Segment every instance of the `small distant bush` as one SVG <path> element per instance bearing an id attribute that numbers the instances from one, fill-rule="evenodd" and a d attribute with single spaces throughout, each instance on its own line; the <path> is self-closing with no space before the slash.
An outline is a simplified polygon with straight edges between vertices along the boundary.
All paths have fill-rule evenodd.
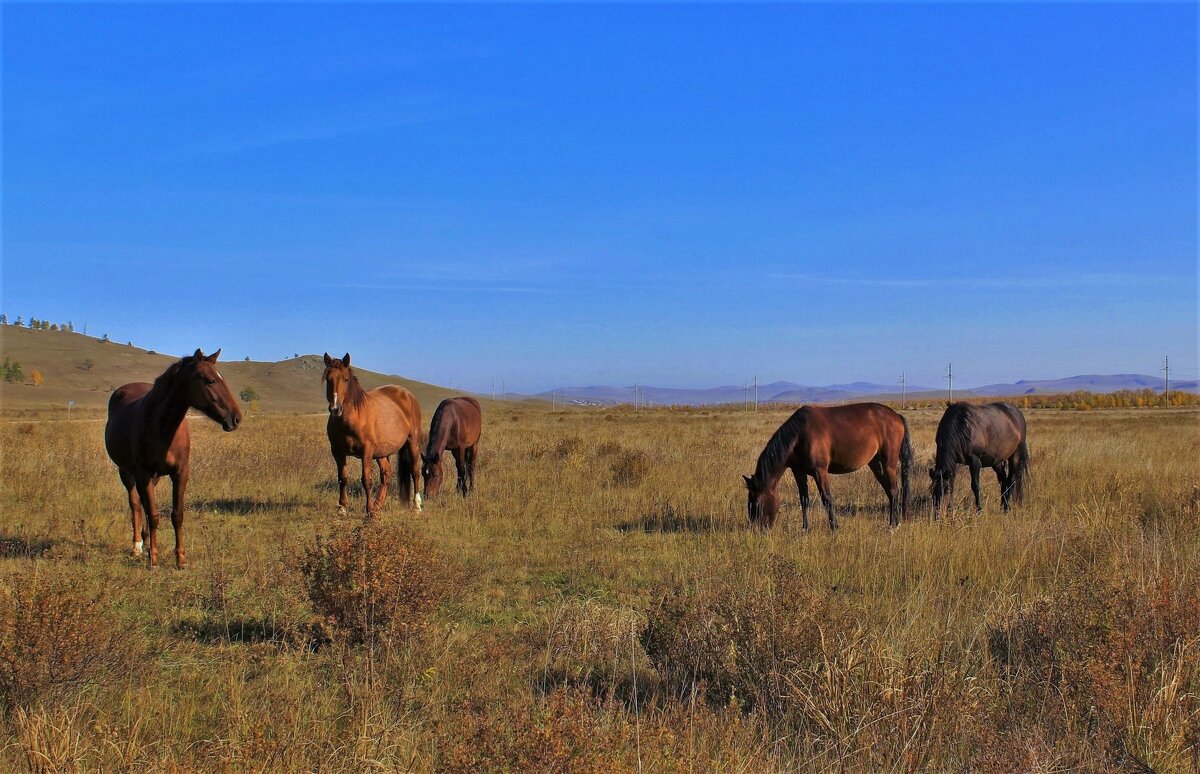
<path id="1" fill-rule="evenodd" d="M 307 597 L 318 618 L 318 626 L 324 637 L 354 645 L 401 644 L 420 633 L 427 627 L 430 616 L 450 590 L 457 574 L 446 558 L 437 552 L 428 541 L 408 528 L 372 522 L 331 538 L 318 537 L 306 550 L 300 562 Z"/>
<path id="2" fill-rule="evenodd" d="M 8 581 L 0 591 L 0 700 L 9 708 L 29 706 L 36 702 L 59 698 L 87 687 L 112 683 L 126 675 L 140 655 L 127 627 L 112 615 L 112 601 L 107 589 L 91 587 L 83 578 L 39 566 Z"/>
<path id="3" fill-rule="evenodd" d="M 247 403 L 258 400 L 259 394 L 252 388 L 246 387 L 239 392 L 239 397 L 242 402 Z"/>
<path id="4" fill-rule="evenodd" d="M 620 450 L 614 457 L 610 463 L 610 470 L 613 485 L 629 487 L 636 486 L 644 480 L 650 468 L 650 462 L 647 454 L 639 450 Z"/>

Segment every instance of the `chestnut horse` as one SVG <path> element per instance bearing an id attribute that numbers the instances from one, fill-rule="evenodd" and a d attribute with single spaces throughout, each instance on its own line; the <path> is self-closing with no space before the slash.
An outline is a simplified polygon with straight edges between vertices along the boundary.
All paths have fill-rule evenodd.
<path id="1" fill-rule="evenodd" d="M 936 435 L 936 451 L 934 467 L 930 472 L 934 518 L 941 516 L 943 498 L 952 498 L 957 465 L 967 465 L 970 471 L 972 490 L 977 511 L 982 511 L 979 478 L 982 467 L 991 467 L 995 472 L 1001 489 L 1001 510 L 1008 511 L 1012 500 L 1023 501 L 1029 461 L 1026 424 L 1023 414 L 1013 405 L 1002 401 L 981 405 L 962 403 L 950 404 L 939 423 Z"/>
<path id="2" fill-rule="evenodd" d="M 138 382 L 127 384 L 114 391 L 109 402 L 105 438 L 106 451 L 119 469 L 120 478 L 127 491 L 133 531 L 133 550 L 135 555 L 142 555 L 144 539 L 149 541 L 149 567 L 158 566 L 157 533 L 159 519 L 154 500 L 155 486 L 162 475 L 169 475 L 173 486 L 171 519 L 175 534 L 176 565 L 181 569 L 187 566 L 182 540 L 184 513 L 184 495 L 190 472 L 190 432 L 186 417 L 189 408 L 197 409 L 229 431 L 235 430 L 242 421 L 240 409 L 225 381 L 215 367 L 221 349 L 206 357 L 198 348 L 194 354 L 171 365 L 153 384 Z"/>
<path id="3" fill-rule="evenodd" d="M 427 498 L 436 495 L 440 489 L 442 477 L 442 453 L 449 448 L 455 461 L 457 473 L 457 489 L 464 498 L 473 488 L 476 455 L 482 427 L 481 405 L 473 397 L 461 396 L 443 400 L 438 406 L 432 419 L 426 449 L 422 456 L 423 464 L 424 491 Z"/>
<path id="4" fill-rule="evenodd" d="M 339 487 L 338 514 L 344 515 L 348 504 L 346 466 L 347 456 L 362 458 L 362 483 L 366 505 L 366 517 L 370 518 L 383 507 L 391 476 L 390 455 L 398 453 L 398 472 L 401 495 L 417 509 L 421 510 L 421 495 L 419 491 L 421 410 L 417 400 L 410 391 L 396 385 L 387 385 L 367 391 L 362 388 L 350 366 L 350 357 L 348 353 L 341 359 L 332 358 L 326 352 L 324 378 L 329 412 L 327 428 L 331 452 L 336 465 Z M 376 496 L 372 499 L 371 461 L 378 462 L 381 484 Z"/>
<path id="5" fill-rule="evenodd" d="M 754 525 L 769 528 L 774 524 L 779 508 L 777 485 L 787 468 L 792 471 L 798 485 L 804 530 L 808 529 L 808 475 L 814 478 L 832 530 L 837 528 L 828 474 L 846 474 L 868 465 L 888 496 L 890 525 L 896 527 L 902 514 L 907 519 L 912 451 L 907 421 L 893 410 L 879 403 L 860 403 L 832 407 L 805 406 L 796 411 L 773 435 L 759 457 L 754 475 L 744 477 L 748 493 L 749 518 Z"/>

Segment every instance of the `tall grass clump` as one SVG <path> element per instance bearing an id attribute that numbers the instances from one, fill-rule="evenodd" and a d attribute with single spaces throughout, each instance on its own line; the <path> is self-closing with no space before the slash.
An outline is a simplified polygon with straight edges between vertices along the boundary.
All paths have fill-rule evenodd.
<path id="1" fill-rule="evenodd" d="M 448 561 L 429 541 L 409 528 L 373 522 L 356 527 L 348 533 L 327 537 L 318 536 L 306 550 L 299 563 L 307 597 L 318 619 L 318 628 L 325 638 L 351 645 L 391 645 L 404 643 L 425 630 L 431 615 L 450 589 L 456 573 Z"/>
<path id="2" fill-rule="evenodd" d="M 9 575 L 0 587 L 0 700 L 9 709 L 34 706 L 37 702 L 63 700 L 86 688 L 108 685 L 123 679 L 139 660 L 139 639 L 112 613 L 113 597 L 106 586 L 96 586 L 80 574 L 60 567 L 35 564 L 30 569 Z"/>

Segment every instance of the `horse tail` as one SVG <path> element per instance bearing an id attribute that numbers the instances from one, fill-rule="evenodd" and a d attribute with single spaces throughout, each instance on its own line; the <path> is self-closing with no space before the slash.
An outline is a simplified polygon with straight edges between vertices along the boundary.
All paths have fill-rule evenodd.
<path id="1" fill-rule="evenodd" d="M 913 458 L 913 452 L 909 427 L 906 419 L 901 417 L 904 429 L 904 434 L 900 452 L 901 494 L 901 502 L 903 518 L 907 519 L 907 514 L 910 495 L 910 481 Z"/>
<path id="2" fill-rule="evenodd" d="M 416 483 L 412 477 L 412 466 L 413 460 L 409 443 L 403 443 L 398 452 L 397 471 L 397 482 L 399 487 L 401 498 L 407 501 L 412 499 L 412 493 Z"/>
<path id="3" fill-rule="evenodd" d="M 1022 437 L 1018 450 L 1020 460 L 1009 472 L 1009 481 L 1010 497 L 1015 500 L 1018 504 L 1023 503 L 1027 481 L 1029 477 L 1029 452 L 1026 437 Z"/>

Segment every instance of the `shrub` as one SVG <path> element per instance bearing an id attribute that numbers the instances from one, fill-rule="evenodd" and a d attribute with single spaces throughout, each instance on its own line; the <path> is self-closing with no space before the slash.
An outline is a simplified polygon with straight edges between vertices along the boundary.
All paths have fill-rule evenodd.
<path id="1" fill-rule="evenodd" d="M 1073 582 L 1056 590 L 1053 595 L 1031 602 L 989 629 L 989 650 L 1000 671 L 1007 699 L 1001 727 L 1037 726 L 1051 743 L 1063 734 L 1085 736 L 1098 756 L 1117 766 L 1131 755 L 1149 762 L 1155 770 L 1181 767 L 1200 742 L 1200 591 L 1192 584 L 1174 584 L 1166 576 L 1145 587 L 1126 579 L 1098 580 L 1080 571 Z"/>
<path id="2" fill-rule="evenodd" d="M 641 483 L 645 478 L 650 468 L 649 456 L 644 452 L 639 450 L 623 450 L 615 455 L 610 464 L 610 471 L 613 484 L 620 486 L 633 487 Z"/>
<path id="3" fill-rule="evenodd" d="M 331 538 L 318 537 L 301 558 L 300 567 L 308 599 L 319 619 L 319 626 L 326 637 L 351 644 L 401 644 L 425 629 L 429 617 L 450 589 L 456 572 L 433 548 L 429 542 L 408 528 L 372 522 Z"/>
<path id="4" fill-rule="evenodd" d="M 7 707 L 29 706 L 38 701 L 63 697 L 87 686 L 103 685 L 119 679 L 128 672 L 137 659 L 136 639 L 111 613 L 111 600 L 107 588 L 92 589 L 80 576 L 35 565 L 33 569 L 12 578 L 0 590 L 0 698 Z"/>

